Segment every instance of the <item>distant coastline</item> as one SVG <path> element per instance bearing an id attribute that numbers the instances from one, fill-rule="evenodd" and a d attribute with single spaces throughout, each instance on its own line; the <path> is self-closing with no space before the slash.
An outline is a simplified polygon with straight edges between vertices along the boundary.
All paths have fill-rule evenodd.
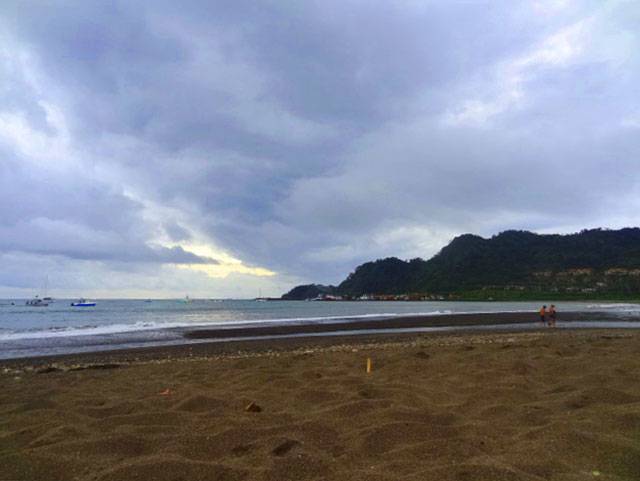
<path id="1" fill-rule="evenodd" d="M 380 295 L 366 295 L 362 297 L 340 296 L 319 296 L 315 298 L 294 299 L 282 297 L 278 298 L 264 298 L 265 301 L 302 301 L 325 302 L 366 302 L 370 301 L 381 302 L 418 302 L 422 301 L 459 302 L 540 302 L 560 301 L 569 302 L 593 301 L 614 302 L 640 302 L 640 294 L 631 294 L 627 296 L 617 293 L 597 293 L 589 292 L 581 293 L 535 292 L 520 291 L 520 292 L 492 290 L 481 290 L 477 291 L 456 292 L 443 295 L 421 294 L 414 293 L 410 294 Z"/>
<path id="2" fill-rule="evenodd" d="M 308 284 L 297 286 L 282 296 L 281 300 L 304 300 L 349 301 L 356 300 L 401 301 L 445 300 L 458 301 L 575 301 L 590 300 L 613 301 L 640 301 L 640 228 L 626 228 L 618 230 L 593 229 L 566 235 L 541 235 L 525 231 L 506 231 L 487 239 L 469 234 L 456 237 L 429 261 L 418 258 L 406 261 L 393 257 L 378 260 L 360 265 L 339 285 Z"/>

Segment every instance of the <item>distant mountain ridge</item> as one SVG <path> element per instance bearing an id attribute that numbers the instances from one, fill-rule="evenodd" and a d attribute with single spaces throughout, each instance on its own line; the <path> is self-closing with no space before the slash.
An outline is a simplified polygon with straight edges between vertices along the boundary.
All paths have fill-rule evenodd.
<path id="1" fill-rule="evenodd" d="M 398 296 L 402 298 L 437 298 L 495 300 L 546 298 L 571 299 L 640 299 L 640 228 L 625 228 L 618 230 L 592 229 L 569 235 L 549 234 L 537 234 L 526 231 L 509 230 L 487 239 L 469 233 L 455 238 L 429 261 L 418 258 L 407 261 L 392 257 L 359 265 L 339 286 L 300 285 L 281 297 L 285 299 L 306 299 L 329 295 L 347 298 Z"/>

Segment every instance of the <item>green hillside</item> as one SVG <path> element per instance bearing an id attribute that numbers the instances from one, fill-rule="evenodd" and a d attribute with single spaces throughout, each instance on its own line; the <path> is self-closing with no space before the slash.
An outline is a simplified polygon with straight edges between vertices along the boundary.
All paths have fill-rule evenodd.
<path id="1" fill-rule="evenodd" d="M 413 298 L 492 299 L 640 299 L 640 228 L 627 228 L 619 230 L 592 229 L 569 235 L 542 235 L 524 231 L 506 231 L 488 239 L 469 234 L 459 236 L 429 260 L 416 259 L 405 261 L 392 257 L 362 264 L 338 286 L 321 286 L 325 292 L 349 298 L 365 296 L 392 296 L 409 295 Z M 282 298 L 295 299 L 306 298 L 295 294 L 302 293 L 298 287 Z"/>

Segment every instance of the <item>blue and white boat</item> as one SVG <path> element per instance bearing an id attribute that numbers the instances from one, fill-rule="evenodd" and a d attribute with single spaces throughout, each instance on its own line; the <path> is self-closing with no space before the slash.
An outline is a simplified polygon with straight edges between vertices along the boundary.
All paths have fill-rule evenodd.
<path id="1" fill-rule="evenodd" d="M 75 302 L 72 302 L 71 305 L 73 307 L 91 307 L 96 305 L 96 303 L 91 301 L 89 301 L 83 298 L 82 298 Z"/>

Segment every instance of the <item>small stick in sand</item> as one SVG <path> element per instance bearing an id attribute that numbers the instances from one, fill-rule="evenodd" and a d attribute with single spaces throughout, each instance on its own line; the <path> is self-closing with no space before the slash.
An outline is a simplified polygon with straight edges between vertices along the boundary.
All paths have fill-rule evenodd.
<path id="1" fill-rule="evenodd" d="M 367 358 L 366 367 L 366 371 L 368 374 L 371 373 L 372 369 L 372 363 L 371 358 Z"/>
<path id="2" fill-rule="evenodd" d="M 248 412 L 258 413 L 262 411 L 262 409 L 259 405 L 252 401 L 245 407 L 245 411 Z"/>

